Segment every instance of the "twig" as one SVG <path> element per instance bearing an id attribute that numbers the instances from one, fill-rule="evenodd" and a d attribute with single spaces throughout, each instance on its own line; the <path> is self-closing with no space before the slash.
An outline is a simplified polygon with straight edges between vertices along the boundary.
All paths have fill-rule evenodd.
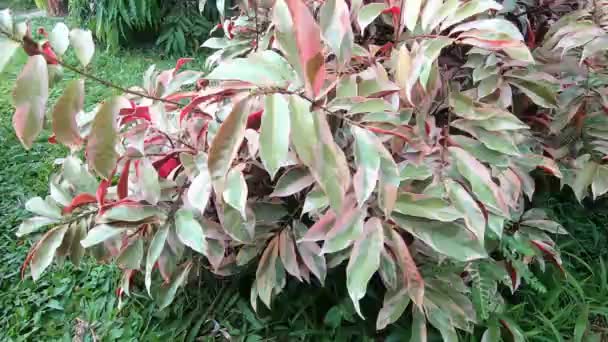
<path id="1" fill-rule="evenodd" d="M 181 103 L 170 100 L 165 99 L 155 96 L 143 93 L 128 89 L 102 79 L 85 71 L 64 62 L 57 58 L 53 58 L 57 63 L 63 67 L 89 79 L 93 80 L 103 85 L 129 94 L 146 98 L 165 103 L 169 103 L 174 105 L 181 106 Z M 23 46 L 24 41 L 15 38 L 14 36 L 3 30 L 0 30 L 0 33 L 9 39 L 22 45 Z M 44 55 L 42 51 L 41 52 L 38 47 L 38 54 Z M 36 43 L 32 41 L 32 43 Z"/>
<path id="2" fill-rule="evenodd" d="M 258 9 L 257 0 L 253 0 L 253 4 L 254 4 L 253 8 L 254 12 L 255 28 L 255 44 L 254 51 L 258 51 L 259 39 L 259 33 L 258 14 Z"/>

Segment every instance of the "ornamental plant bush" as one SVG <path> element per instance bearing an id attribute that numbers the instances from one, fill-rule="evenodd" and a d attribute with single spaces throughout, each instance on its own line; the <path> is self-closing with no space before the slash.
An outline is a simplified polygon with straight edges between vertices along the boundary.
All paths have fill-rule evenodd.
<path id="1" fill-rule="evenodd" d="M 376 327 L 382 330 L 408 311 L 412 318 L 413 341 L 426 340 L 428 324 L 436 328 L 447 341 L 457 340 L 456 329 L 471 331 L 476 323 L 485 325 L 484 341 L 498 341 L 501 331 L 520 341 L 524 337 L 504 314 L 503 295 L 517 290 L 523 281 L 543 292 L 530 268 L 544 270 L 547 262 L 562 266 L 553 238 L 568 232 L 539 209 L 528 207 L 536 188 L 532 172 L 544 172 L 572 189 L 580 201 L 608 192 L 608 103 L 605 50 L 608 45 L 608 8 L 603 1 L 507 1 L 503 5 L 491 0 L 391 0 L 387 2 L 275 0 L 246 2 L 234 13 L 221 14 L 223 37 L 210 38 L 203 46 L 217 50 L 208 59 L 211 73 L 183 70 L 184 58 L 173 69 L 160 71 L 151 65 L 140 84 L 129 89 L 99 79 L 86 67 L 95 52 L 90 32 L 59 24 L 40 41 L 34 40 L 26 23 L 14 22 L 9 11 L 1 11 L 2 51 L 0 69 L 9 61 L 12 53 L 21 48 L 30 56 L 15 84 L 13 125 L 24 148 L 30 148 L 48 119 L 55 135 L 49 142 L 63 144 L 70 150 L 49 182 L 49 196 L 32 198 L 24 205 L 34 216 L 21 223 L 17 236 L 33 235 L 35 242 L 21 269 L 37 280 L 54 260 L 78 263 L 87 253 L 102 262 L 114 262 L 124 271 L 118 294 L 128 296 L 135 278 L 142 278 L 147 292 L 166 308 L 184 283 L 207 272 L 226 278 L 255 263 L 255 280 L 251 285 L 251 306 L 269 306 L 289 281 L 323 285 L 330 269 L 346 264 L 346 286 L 356 312 L 372 278 L 377 277 L 386 289 L 383 306 L 376 318 Z M 122 94 L 104 101 L 90 111 L 84 111 L 85 79 L 119 89 Z M 57 102 L 48 104 L 48 94 L 62 68 L 82 76 L 70 82 Z M 69 65 L 60 57 L 71 48 L 83 66 Z"/>

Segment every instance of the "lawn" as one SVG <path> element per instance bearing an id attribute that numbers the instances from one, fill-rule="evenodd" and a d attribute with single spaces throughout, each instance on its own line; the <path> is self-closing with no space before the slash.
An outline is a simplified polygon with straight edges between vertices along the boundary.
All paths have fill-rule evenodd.
<path id="1" fill-rule="evenodd" d="M 166 341 L 171 338 L 185 341 L 222 339 L 227 336 L 246 341 L 279 340 L 345 341 L 379 337 L 374 331 L 373 317 L 365 321 L 356 319 L 344 287 L 344 269 L 331 272 L 326 288 L 305 287 L 291 281 L 285 292 L 273 305 L 273 313 L 263 310 L 259 316 L 252 311 L 248 296 L 253 272 L 246 272 L 230 282 L 205 277 L 197 284 L 190 284 L 187 290 L 180 293 L 172 306 L 162 311 L 141 291 L 136 291 L 121 306 L 114 292 L 119 276 L 118 268 L 111 265 L 97 265 L 90 259 L 77 268 L 70 264 L 56 265 L 34 284 L 30 278 L 20 280 L 19 269 L 32 242 L 16 238 L 15 233 L 19 222 L 28 215 L 23 209 L 24 201 L 33 196 L 45 196 L 48 191 L 47 181 L 54 168 L 54 161 L 68 153 L 64 147 L 47 143 L 49 131 L 45 130 L 31 150 L 27 151 L 19 144 L 11 126 L 12 107 L 10 95 L 16 74 L 27 57 L 22 52 L 0 76 L 0 166 L 0 247 L 0 340 L 71 340 L 76 336 L 90 342 L 96 338 L 103 341 L 124 340 Z M 512 297 L 506 308 L 531 341 L 564 341 L 587 329 L 596 332 L 598 337 L 608 330 L 608 269 L 605 259 L 608 254 L 606 222 L 608 215 L 608 203 L 604 200 L 583 208 L 570 193 L 547 193 L 536 199 L 537 204 L 548 209 L 554 218 L 563 223 L 571 235 L 557 241 L 564 255 L 564 274 L 550 266 L 548 272 L 534 276 L 523 286 L 524 290 Z M 162 69 L 172 67 L 174 60 L 161 60 L 153 51 L 107 52 L 99 48 L 88 71 L 101 78 L 126 87 L 141 83 L 141 76 L 150 63 Z M 115 92 L 87 79 L 86 88 L 87 109 Z M 380 336 L 399 342 L 408 336 L 409 317 L 404 317 Z M 363 300 L 363 309 L 378 306 L 381 295 Z M 52 21 L 44 19 L 34 21 L 34 25 L 52 26 Z M 58 97 L 59 84 L 52 92 L 51 103 Z M 65 72 L 63 83 L 75 76 L 71 72 Z M 77 64 L 73 56 L 67 55 L 67 63 Z M 203 62 L 200 58 L 192 64 L 198 68 Z M 465 340 L 476 341 L 475 337 L 467 336 Z M 304 287 L 307 295 L 301 296 Z"/>

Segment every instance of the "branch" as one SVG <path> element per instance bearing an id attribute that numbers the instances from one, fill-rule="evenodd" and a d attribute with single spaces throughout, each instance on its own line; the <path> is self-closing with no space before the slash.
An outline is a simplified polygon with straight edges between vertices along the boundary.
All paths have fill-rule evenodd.
<path id="1" fill-rule="evenodd" d="M 60 65 L 65 68 L 83 76 L 86 78 L 93 80 L 107 87 L 122 91 L 123 93 L 127 93 L 129 94 L 146 98 L 165 103 L 169 103 L 175 105 L 181 106 L 182 105 L 178 102 L 139 92 L 128 89 L 112 83 L 108 81 L 102 79 L 94 75 L 88 73 L 76 67 L 66 63 L 61 60 L 57 58 L 53 59 Z M 0 30 L 0 34 L 4 35 L 6 37 L 10 40 L 19 43 L 23 48 L 25 40 L 20 40 L 15 38 L 14 36 L 3 30 Z M 30 42 L 36 46 L 36 51 L 31 51 L 44 56 L 44 54 L 38 47 L 37 43 L 30 38 L 26 37 Z M 31 54 L 24 48 L 25 53 L 29 55 Z"/>

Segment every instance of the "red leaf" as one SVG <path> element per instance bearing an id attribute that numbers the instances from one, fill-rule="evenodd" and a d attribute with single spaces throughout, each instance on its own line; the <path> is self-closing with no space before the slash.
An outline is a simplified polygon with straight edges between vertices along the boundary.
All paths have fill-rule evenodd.
<path id="1" fill-rule="evenodd" d="M 250 129 L 258 130 L 260 128 L 261 124 L 261 119 L 264 111 L 260 110 L 250 114 L 247 119 L 247 128 Z"/>
<path id="2" fill-rule="evenodd" d="M 48 64 L 53 65 L 59 64 L 58 63 L 57 57 L 56 55 L 52 49 L 49 42 L 48 41 L 44 43 L 43 42 L 41 49 L 41 51 L 44 57 Z"/>
<path id="3" fill-rule="evenodd" d="M 110 180 L 103 179 L 100 183 L 96 193 L 97 202 L 101 208 L 105 202 L 105 198 L 107 194 L 107 190 L 108 188 L 111 184 Z"/>
<path id="4" fill-rule="evenodd" d="M 82 193 L 73 198 L 73 199 L 69 206 L 63 208 L 63 213 L 66 214 L 70 213 L 75 209 L 81 206 L 86 204 L 95 203 L 96 201 L 96 197 L 91 194 L 87 193 Z"/>
<path id="5" fill-rule="evenodd" d="M 310 96 L 314 97 L 319 93 L 325 79 L 326 73 L 324 62 L 323 47 L 321 43 L 321 38 L 320 29 L 303 0 L 287 0 L 286 2 L 292 17 L 294 25 L 295 36 L 300 62 L 304 75 L 307 91 Z"/>
<path id="6" fill-rule="evenodd" d="M 193 60 L 193 58 L 181 58 L 177 60 L 176 65 L 173 72 L 173 75 L 177 74 L 183 65 Z"/>
<path id="7" fill-rule="evenodd" d="M 51 135 L 47 140 L 50 144 L 57 144 L 56 136 L 55 135 Z"/>
<path id="8" fill-rule="evenodd" d="M 161 159 L 154 162 L 153 165 L 156 170 L 157 170 L 158 174 L 161 178 L 167 178 L 172 171 L 180 165 L 180 160 L 172 154 L 166 156 Z"/>
<path id="9" fill-rule="evenodd" d="M 123 199 L 127 197 L 128 193 L 128 179 L 131 161 L 131 160 L 127 159 L 123 167 L 117 187 L 117 191 L 118 197 L 119 199 Z"/>

